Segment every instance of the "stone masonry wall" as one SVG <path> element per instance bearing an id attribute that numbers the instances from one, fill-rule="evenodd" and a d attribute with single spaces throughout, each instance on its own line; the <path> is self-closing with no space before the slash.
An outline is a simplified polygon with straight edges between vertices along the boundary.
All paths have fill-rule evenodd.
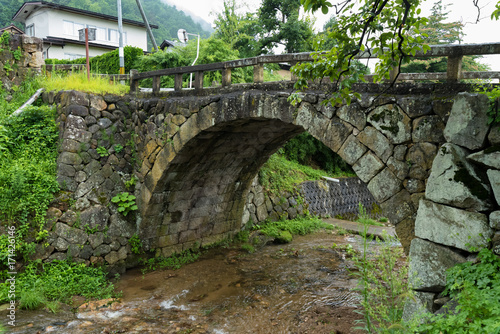
<path id="1" fill-rule="evenodd" d="M 39 72 L 44 64 L 44 61 L 42 55 L 42 40 L 38 38 L 25 35 L 19 35 L 11 34 L 9 46 L 8 48 L 0 44 L 0 74 L 1 88 L 5 90 L 8 93 L 12 93 L 13 87 L 18 86 L 22 83 L 30 72 Z M 9 94 L 6 98 L 8 100 L 12 98 Z M 21 50 L 20 54 L 17 53 L 17 50 Z"/>
<path id="2" fill-rule="evenodd" d="M 435 311 L 440 307 L 434 301 L 444 289 L 446 281 L 445 270 L 457 264 L 474 259 L 477 251 L 482 248 L 492 248 L 495 254 L 500 255 L 500 126 L 492 127 L 488 125 L 488 118 L 486 113 L 490 106 L 486 95 L 460 93 L 456 99 L 444 131 L 445 143 L 439 147 L 436 157 L 433 162 L 424 197 L 420 201 L 415 223 L 415 232 L 416 238 L 412 240 L 410 250 L 410 278 L 412 285 L 417 292 L 417 302 L 406 305 L 405 314 L 411 314 L 422 305 L 429 312 Z"/>
<path id="3" fill-rule="evenodd" d="M 379 218 L 383 215 L 378 204 L 375 200 L 365 184 L 359 178 L 355 177 L 338 179 L 337 181 L 324 179 L 316 181 L 307 181 L 298 186 L 299 194 L 294 194 L 286 193 L 279 196 L 275 196 L 268 194 L 258 182 L 257 176 L 252 183 L 245 207 L 242 222 L 242 226 L 246 225 L 250 222 L 256 223 L 261 222 L 267 219 L 275 220 L 279 220 L 280 218 L 293 219 L 308 212 L 321 217 L 333 217 L 340 216 L 345 219 L 349 219 L 357 217 L 359 210 L 359 203 L 362 203 L 368 214 L 375 219 Z"/>

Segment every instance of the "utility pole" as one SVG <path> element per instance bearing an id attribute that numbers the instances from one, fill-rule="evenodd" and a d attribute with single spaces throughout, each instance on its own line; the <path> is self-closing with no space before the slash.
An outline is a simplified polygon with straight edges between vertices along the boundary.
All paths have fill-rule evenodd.
<path id="1" fill-rule="evenodd" d="M 158 51 L 158 47 L 157 45 L 151 29 L 144 11 L 141 3 L 140 0 L 136 0 L 138 7 L 143 18 L 144 23 L 145 23 L 148 34 L 151 41 L 153 45 L 153 49 L 156 51 Z"/>
<path id="2" fill-rule="evenodd" d="M 118 18 L 119 39 L 119 63 L 120 69 L 119 73 L 121 74 L 125 74 L 124 54 L 123 43 L 123 36 L 122 15 L 122 11 L 121 0 L 117 0 Z"/>

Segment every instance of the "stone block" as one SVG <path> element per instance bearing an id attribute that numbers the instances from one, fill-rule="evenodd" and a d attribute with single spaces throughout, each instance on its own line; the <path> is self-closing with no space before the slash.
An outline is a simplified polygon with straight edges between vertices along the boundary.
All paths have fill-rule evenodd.
<path id="1" fill-rule="evenodd" d="M 109 212 L 107 208 L 101 205 L 95 205 L 83 211 L 80 216 L 82 226 L 88 226 L 88 228 L 93 229 L 97 228 L 99 231 L 103 231 L 106 227 L 110 216 Z"/>
<path id="2" fill-rule="evenodd" d="M 490 196 L 490 190 L 480 176 L 479 172 L 466 158 L 468 151 L 456 145 L 449 143 L 445 143 L 440 149 L 433 163 L 431 173 L 428 180 L 426 188 L 426 197 L 430 200 L 439 203 L 466 209 L 473 209 L 479 211 L 483 211 L 491 207 Z"/>
<path id="3" fill-rule="evenodd" d="M 382 161 L 370 151 L 369 151 L 355 163 L 352 167 L 357 176 L 364 182 L 367 183 L 385 166 Z"/>
<path id="4" fill-rule="evenodd" d="M 177 234 L 173 235 L 168 235 L 160 236 L 159 239 L 158 246 L 162 248 L 165 247 L 174 245 L 179 243 L 179 235 Z"/>
<path id="5" fill-rule="evenodd" d="M 414 215 L 415 211 L 411 201 L 410 192 L 403 190 L 398 193 L 380 205 L 382 210 L 387 216 L 392 224 L 398 224 L 403 220 L 411 217 Z"/>
<path id="6" fill-rule="evenodd" d="M 389 168 L 385 168 L 384 170 L 377 175 L 369 182 L 368 187 L 369 191 L 374 197 L 376 201 L 380 203 L 383 202 L 399 192 L 402 187 L 402 182 L 391 172 Z"/>
<path id="7" fill-rule="evenodd" d="M 413 121 L 413 127 L 412 138 L 413 142 L 430 142 L 441 143 L 445 142 L 445 139 L 443 133 L 445 125 L 439 116 L 435 115 L 430 116 L 426 116 L 418 118 Z"/>
<path id="8" fill-rule="evenodd" d="M 82 163 L 82 160 L 80 156 L 76 153 L 68 152 L 63 152 L 59 155 L 58 159 L 58 163 L 60 164 L 73 165 L 78 165 Z"/>
<path id="9" fill-rule="evenodd" d="M 487 216 L 480 213 L 467 211 L 439 204 L 426 200 L 421 200 L 418 210 L 415 225 L 415 233 L 417 237 L 425 239 L 441 244 L 458 248 L 469 252 L 471 248 L 482 248 L 488 246 L 488 239 L 492 236 L 493 232 L 488 223 Z"/>
<path id="10" fill-rule="evenodd" d="M 358 103 L 352 103 L 349 105 L 344 105 L 337 110 L 337 116 L 341 119 L 349 123 L 354 126 L 361 131 L 365 128 L 366 122 L 366 115 L 364 111 Z"/>
<path id="11" fill-rule="evenodd" d="M 68 241 L 67 241 L 63 238 L 60 237 L 56 239 L 56 240 L 52 245 L 57 251 L 62 252 L 66 251 L 68 249 L 69 245 Z"/>
<path id="12" fill-rule="evenodd" d="M 344 122 L 339 119 L 334 117 L 326 129 L 324 138 L 323 143 L 335 152 L 338 152 L 341 147 L 350 135 L 352 132 L 352 126 Z"/>
<path id="13" fill-rule="evenodd" d="M 79 229 L 70 227 L 68 225 L 61 223 L 56 223 L 54 232 L 60 237 L 66 239 L 69 243 L 73 244 L 77 244 L 84 245 L 88 238 L 88 235 L 83 231 Z"/>
<path id="14" fill-rule="evenodd" d="M 404 113 L 400 107 L 394 104 L 388 104 L 375 108 L 368 116 L 368 122 L 387 137 L 392 144 L 401 144 L 410 141 L 412 132 L 411 119 Z"/>
<path id="15" fill-rule="evenodd" d="M 403 314 L 402 319 L 406 321 L 412 321 L 412 319 L 424 319 L 425 315 L 430 315 L 433 311 L 433 303 L 436 293 L 428 292 L 414 291 L 414 298 L 408 298 L 404 306 Z"/>
<path id="16" fill-rule="evenodd" d="M 446 247 L 421 239 L 416 238 L 412 240 L 410 248 L 409 280 L 412 287 L 416 290 L 431 292 L 440 292 L 444 289 L 446 282 L 446 270 L 460 263 L 466 262 L 466 258 Z"/>
<path id="17" fill-rule="evenodd" d="M 497 204 L 498 205 L 500 205 L 500 171 L 498 170 L 493 170 L 491 169 L 487 171 L 487 175 L 494 194 Z"/>
<path id="18" fill-rule="evenodd" d="M 103 256 L 111 252 L 111 249 L 109 245 L 106 244 L 102 244 L 98 246 L 94 250 L 93 255 L 97 257 Z"/>
<path id="19" fill-rule="evenodd" d="M 102 96 L 91 94 L 90 97 L 90 107 L 94 108 L 98 111 L 102 111 L 106 109 L 107 108 L 107 104 Z"/>
<path id="20" fill-rule="evenodd" d="M 88 237 L 88 241 L 93 250 L 102 244 L 103 244 L 104 240 L 104 235 L 102 232 L 98 232 L 94 234 L 90 234 Z"/>
<path id="21" fill-rule="evenodd" d="M 268 215 L 268 211 L 266 206 L 263 204 L 257 207 L 256 215 L 258 220 L 258 221 L 262 221 L 266 219 L 267 219 Z"/>
<path id="22" fill-rule="evenodd" d="M 403 183 L 404 187 L 411 193 L 417 193 L 424 192 L 425 190 L 425 185 L 424 181 L 416 179 L 405 179 Z"/>
<path id="23" fill-rule="evenodd" d="M 411 217 L 400 222 L 396 225 L 395 230 L 397 236 L 401 244 L 406 255 L 409 255 L 411 241 L 415 238 L 415 220 Z"/>
<path id="24" fill-rule="evenodd" d="M 338 153 L 349 165 L 353 165 L 357 160 L 363 156 L 367 149 L 357 138 L 352 135 L 344 142 Z"/>
<path id="25" fill-rule="evenodd" d="M 373 127 L 367 126 L 363 131 L 358 134 L 357 138 L 365 145 L 375 153 L 383 162 L 387 162 L 387 161 L 393 152 L 393 146 L 387 138 L 383 134 Z"/>
<path id="26" fill-rule="evenodd" d="M 488 98 L 485 94 L 472 94 L 463 92 L 457 95 L 444 131 L 444 136 L 448 142 L 473 150 L 481 148 L 485 141 L 489 126 L 487 113 L 490 104 Z"/>
<path id="27" fill-rule="evenodd" d="M 387 162 L 387 166 L 400 180 L 404 180 L 408 175 L 410 167 L 408 163 L 404 161 L 398 160 L 393 157 L 390 157 Z"/>
<path id="28" fill-rule="evenodd" d="M 496 169 L 500 169 L 500 150 L 492 149 L 490 150 L 486 150 L 471 154 L 466 158 L 482 165 L 487 167 Z"/>
<path id="29" fill-rule="evenodd" d="M 495 211 L 491 213 L 489 217 L 490 226 L 491 228 L 496 230 L 500 230 L 500 211 Z"/>

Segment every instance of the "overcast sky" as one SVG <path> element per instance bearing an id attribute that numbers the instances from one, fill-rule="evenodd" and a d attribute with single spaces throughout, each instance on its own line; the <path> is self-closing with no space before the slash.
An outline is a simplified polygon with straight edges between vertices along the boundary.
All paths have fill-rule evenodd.
<path id="1" fill-rule="evenodd" d="M 479 6 L 481 7 L 480 20 L 479 24 L 474 24 L 478 13 L 476 8 L 473 4 L 473 0 L 460 0 L 450 1 L 443 0 L 444 4 L 449 3 L 451 4 L 448 8 L 451 12 L 449 16 L 449 21 L 460 21 L 465 24 L 464 31 L 466 34 L 463 43 L 475 43 L 500 42 L 500 21 L 491 21 L 490 18 L 491 13 L 495 7 L 497 0 L 479 0 Z M 201 17 L 208 22 L 213 23 L 214 17 L 213 13 L 221 12 L 223 7 L 223 0 L 163 0 L 173 5 L 187 13 Z M 242 6 L 241 11 L 256 11 L 262 0 L 246 0 L 236 2 Z M 488 64 L 496 71 L 500 71 L 500 55 L 483 57 L 482 62 Z M 317 31 L 321 30 L 324 24 L 330 16 L 319 13 L 315 13 L 316 22 L 315 27 Z M 428 0 L 424 2 L 423 10 L 423 14 L 430 14 L 434 0 Z"/>

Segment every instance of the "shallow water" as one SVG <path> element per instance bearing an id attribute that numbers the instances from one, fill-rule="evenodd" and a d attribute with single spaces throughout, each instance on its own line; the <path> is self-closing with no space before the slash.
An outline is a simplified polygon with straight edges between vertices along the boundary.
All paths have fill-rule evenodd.
<path id="1" fill-rule="evenodd" d="M 325 329 L 332 319 L 316 320 L 322 313 L 356 308 L 359 297 L 353 290 L 356 285 L 355 279 L 350 276 L 348 271 L 350 263 L 344 252 L 332 249 L 333 242 L 338 245 L 352 244 L 354 248 L 361 249 L 361 242 L 359 236 L 340 236 L 330 232 L 322 232 L 311 235 L 295 237 L 292 243 L 285 245 L 268 245 L 252 254 L 240 250 L 223 248 L 210 250 L 197 261 L 178 270 L 159 271 L 143 274 L 138 269 L 132 270 L 123 275 L 115 287 L 123 292 L 122 300 L 94 311 L 64 312 L 54 315 L 42 310 L 33 312 L 24 311 L 18 314 L 20 322 L 12 333 L 213 333 L 219 334 L 240 333 L 305 333 L 304 328 L 310 328 L 308 321 L 315 327 L 324 325 Z M 312 333 L 321 333 L 315 329 Z"/>

